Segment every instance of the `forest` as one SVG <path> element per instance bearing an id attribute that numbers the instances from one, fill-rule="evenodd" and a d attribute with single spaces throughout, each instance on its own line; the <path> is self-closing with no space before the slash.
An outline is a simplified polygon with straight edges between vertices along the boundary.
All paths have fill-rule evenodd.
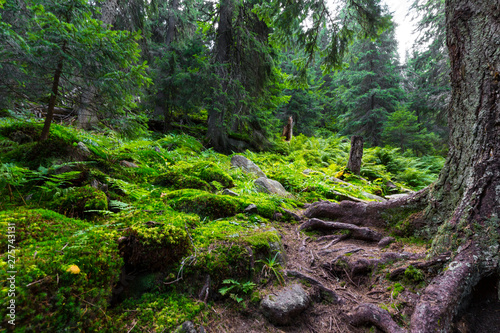
<path id="1" fill-rule="evenodd" d="M 497 332 L 500 328 L 500 4 L 495 0 L 412 0 L 408 20 L 414 20 L 418 39 L 404 57 L 398 53 L 397 28 L 389 8 L 382 0 L 219 0 L 131 0 L 0 0 L 0 331 L 13 332 L 428 332 Z"/>

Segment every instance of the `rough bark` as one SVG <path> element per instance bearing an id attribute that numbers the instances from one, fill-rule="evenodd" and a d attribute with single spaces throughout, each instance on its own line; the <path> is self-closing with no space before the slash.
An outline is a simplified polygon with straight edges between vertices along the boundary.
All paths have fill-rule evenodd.
<path id="1" fill-rule="evenodd" d="M 291 140 L 293 136 L 293 124 L 294 126 L 293 118 L 294 117 L 290 116 L 287 123 L 284 127 L 281 135 L 285 137 L 285 141 L 291 141 Z"/>
<path id="2" fill-rule="evenodd" d="M 351 146 L 349 159 L 346 168 L 351 172 L 356 175 L 360 174 L 362 158 L 363 154 L 363 137 L 359 136 L 351 136 Z"/>
<path id="3" fill-rule="evenodd" d="M 395 323 L 390 314 L 386 311 L 373 304 L 366 303 L 360 305 L 348 316 L 350 320 L 351 325 L 356 326 L 371 324 L 375 326 L 384 332 L 389 333 L 403 333 L 407 331 L 400 327 Z"/>
<path id="4" fill-rule="evenodd" d="M 95 100 L 97 92 L 96 88 L 92 86 L 88 86 L 83 89 L 78 106 L 76 107 L 77 121 L 77 125 L 79 128 L 88 129 L 97 124 L 98 119 L 95 106 L 93 106 L 93 101 Z M 108 0 L 103 3 L 101 10 L 101 20 L 105 26 L 110 26 L 114 24 L 117 13 L 118 1 L 116 0 Z"/>
<path id="5" fill-rule="evenodd" d="M 459 252 L 448 266 L 426 289 L 415 309 L 411 322 L 411 332 L 448 332 L 456 314 L 465 306 L 473 288 L 481 278 L 491 275 L 498 270 L 498 242 L 500 205 L 500 47 L 500 4 L 497 0 L 446 0 L 447 44 L 450 56 L 451 68 L 452 97 L 449 108 L 450 142 L 448 158 L 430 197 L 431 201 L 426 212 L 426 217 L 437 231 L 432 248 L 432 254 L 449 250 Z"/>
<path id="6" fill-rule="evenodd" d="M 380 241 L 383 237 L 383 235 L 371 229 L 364 227 L 360 227 L 353 224 L 344 223 L 336 222 L 331 222 L 323 221 L 319 219 L 313 218 L 306 222 L 300 226 L 300 230 L 308 229 L 319 230 L 327 230 L 331 231 L 340 230 L 348 230 L 352 238 L 368 241 L 372 241 L 376 242 Z"/>
<path id="7" fill-rule="evenodd" d="M 230 73 L 228 68 L 226 67 L 230 59 L 232 40 L 232 21 L 235 8 L 232 0 L 222 0 L 220 4 L 220 10 L 218 27 L 216 41 L 216 49 L 215 60 L 220 66 L 217 70 L 217 75 L 222 82 L 219 88 L 223 91 L 218 92 L 216 99 L 211 106 L 208 111 L 207 137 L 211 146 L 217 151 L 222 152 L 230 152 L 230 146 L 229 139 L 225 125 L 225 119 L 227 104 L 225 96 L 227 92 Z"/>

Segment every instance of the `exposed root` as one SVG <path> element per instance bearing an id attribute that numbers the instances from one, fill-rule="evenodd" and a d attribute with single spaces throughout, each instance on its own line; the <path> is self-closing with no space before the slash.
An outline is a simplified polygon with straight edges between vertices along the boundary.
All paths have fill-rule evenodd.
<path id="1" fill-rule="evenodd" d="M 388 278 L 392 280 L 396 279 L 407 270 L 410 265 L 415 268 L 421 269 L 430 268 L 434 266 L 443 266 L 450 258 L 450 253 L 449 252 L 440 255 L 433 259 L 428 261 L 412 262 L 409 264 L 395 269 L 390 272 Z"/>
<path id="2" fill-rule="evenodd" d="M 388 333 L 400 333 L 407 332 L 406 330 L 398 326 L 396 322 L 395 323 L 390 314 L 386 311 L 373 304 L 366 303 L 360 305 L 354 309 L 353 313 L 347 314 L 351 325 L 358 326 L 370 324 L 375 326 L 381 330 Z"/>
<path id="3" fill-rule="evenodd" d="M 330 263 L 323 264 L 323 267 L 337 274 L 345 272 L 349 272 L 350 277 L 351 276 L 366 274 L 378 267 L 379 265 L 398 260 L 404 260 L 421 258 L 424 256 L 420 254 L 404 253 L 395 253 L 392 252 L 388 253 L 383 253 L 379 259 L 373 258 L 374 259 L 357 258 L 352 260 L 350 256 L 342 255 L 337 257 Z"/>
<path id="4" fill-rule="evenodd" d="M 392 209 L 399 208 L 405 208 L 417 211 L 424 209 L 428 202 L 427 200 L 429 192 L 428 187 L 412 195 L 384 202 L 372 202 L 368 203 L 360 202 L 343 201 L 339 203 L 333 203 L 329 201 L 319 201 L 312 204 L 305 210 L 304 215 L 309 218 L 326 218 L 336 220 L 336 221 L 358 225 L 374 226 L 385 227 L 387 223 L 384 217 L 384 213 Z"/>
<path id="5" fill-rule="evenodd" d="M 449 332 L 454 319 L 460 310 L 467 305 L 465 301 L 470 294 L 473 288 L 483 276 L 487 276 L 490 272 L 479 264 L 478 260 L 480 257 L 478 250 L 475 245 L 470 245 L 457 255 L 442 274 L 435 278 L 425 290 L 420 299 L 411 318 L 411 332 Z"/>
<path id="6" fill-rule="evenodd" d="M 353 238 L 368 241 L 379 242 L 383 238 L 382 234 L 371 229 L 366 227 L 359 227 L 353 224 L 344 223 L 336 222 L 328 222 L 315 218 L 313 218 L 304 223 L 300 226 L 300 230 L 308 229 L 319 230 L 346 230 L 350 231 L 350 236 Z"/>
<path id="7" fill-rule="evenodd" d="M 313 285 L 317 286 L 320 290 L 324 292 L 330 297 L 332 302 L 337 304 L 341 304 L 342 302 L 341 298 L 332 290 L 326 287 L 319 281 L 307 275 L 297 271 L 291 270 L 287 270 L 286 273 L 287 276 L 290 276 L 305 280 Z"/>

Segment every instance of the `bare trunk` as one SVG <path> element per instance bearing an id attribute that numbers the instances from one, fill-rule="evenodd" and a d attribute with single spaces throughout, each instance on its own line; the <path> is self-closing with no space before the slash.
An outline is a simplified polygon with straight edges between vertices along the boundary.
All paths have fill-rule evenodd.
<path id="1" fill-rule="evenodd" d="M 179 5 L 179 0 L 172 0 L 168 18 L 168 24 L 166 38 L 165 42 L 167 46 L 167 47 L 173 42 L 175 38 L 177 19 L 177 13 Z"/>
<path id="2" fill-rule="evenodd" d="M 77 123 L 79 128 L 88 129 L 97 124 L 98 120 L 96 108 L 92 106 L 94 100 L 95 100 L 97 92 L 96 88 L 92 86 L 88 86 L 82 93 L 79 104 L 76 109 L 78 119 Z M 114 22 L 116 17 L 118 4 L 116 0 L 108 0 L 102 5 L 101 12 L 101 20 L 105 26 L 111 27 Z"/>
<path id="3" fill-rule="evenodd" d="M 450 149 L 446 163 L 431 194 L 431 201 L 426 211 L 426 219 L 432 222 L 431 231 L 438 229 L 431 248 L 434 254 L 450 250 L 458 254 L 441 275 L 436 278 L 426 289 L 419 302 L 412 317 L 411 332 L 445 332 L 450 330 L 450 325 L 466 304 L 473 288 L 481 278 L 494 274 L 498 269 L 498 244 L 500 205 L 500 47 L 500 5 L 497 0 L 446 0 L 447 40 L 451 64 L 452 99 L 449 107 Z"/>
<path id="4" fill-rule="evenodd" d="M 60 79 L 62 72 L 64 61 L 63 57 L 61 56 L 58 62 L 54 75 L 53 79 L 52 90 L 47 110 L 47 114 L 45 119 L 44 126 L 41 133 L 40 141 L 44 141 L 48 138 L 50 130 L 51 123 L 53 119 L 55 104 L 56 106 L 59 85 Z M 66 42 L 64 42 L 62 46 L 62 52 L 65 52 L 66 48 Z"/>
<path id="5" fill-rule="evenodd" d="M 217 64 L 221 65 L 217 74 L 222 83 L 220 87 L 221 91 L 216 92 L 217 95 L 208 111 L 208 120 L 207 137 L 212 147 L 219 152 L 230 152 L 229 140 L 226 127 L 224 123 L 226 113 L 228 106 L 226 95 L 228 86 L 228 81 L 230 74 L 230 69 L 224 66 L 229 62 L 232 42 L 232 22 L 234 11 L 234 5 L 233 0 L 222 0 L 220 6 L 220 17 L 217 35 L 217 39 L 215 60 Z"/>
<path id="6" fill-rule="evenodd" d="M 352 136 L 351 141 L 351 146 L 349 159 L 346 168 L 351 172 L 354 174 L 358 175 L 360 174 L 362 158 L 363 154 L 363 137 L 359 136 Z"/>

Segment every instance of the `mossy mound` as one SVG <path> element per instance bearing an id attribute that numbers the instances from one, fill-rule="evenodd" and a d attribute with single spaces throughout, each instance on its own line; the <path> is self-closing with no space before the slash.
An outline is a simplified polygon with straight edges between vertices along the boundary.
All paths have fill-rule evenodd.
<path id="1" fill-rule="evenodd" d="M 149 271 L 158 271 L 164 269 L 181 258 L 190 251 L 191 247 L 190 241 L 186 231 L 171 224 L 160 223 L 152 221 L 144 222 L 133 226 L 126 231 L 120 243 L 120 249 L 126 263 L 137 268 L 146 269 Z"/>
<path id="2" fill-rule="evenodd" d="M 113 285 L 118 279 L 122 263 L 116 242 L 116 231 L 105 226 L 86 226 L 80 221 L 74 221 L 76 225 L 71 225 L 71 220 L 56 214 L 38 210 L 32 213 L 19 211 L 20 216 L 29 216 L 20 225 L 24 239 L 22 245 L 17 247 L 15 267 L 8 259 L 8 252 L 1 252 L 0 257 L 0 275 L 6 277 L 11 275 L 8 271 L 16 270 L 16 309 L 16 327 L 25 332 L 90 331 L 96 331 L 102 328 L 108 320 L 105 313 L 112 290 Z M 29 239 L 35 234 L 25 225 L 34 217 L 40 215 L 48 226 L 37 239 Z M 0 298 L 8 299 L 8 283 L 4 278 L 0 286 Z M 5 321 L 8 309 L 3 306 L 0 310 L 0 318 Z M 61 226 L 61 232 L 55 232 L 56 226 Z M 1 322 L 2 327 L 8 326 L 6 322 Z"/>
<path id="3" fill-rule="evenodd" d="M 49 166 L 55 162 L 59 163 L 77 161 L 82 161 L 87 158 L 86 153 L 77 147 L 78 139 L 76 135 L 66 127 L 54 124 L 51 129 L 51 133 L 48 139 L 42 142 L 37 141 L 41 132 L 42 124 L 36 123 L 30 123 L 16 122 L 6 126 L 0 127 L 0 135 L 15 143 L 11 147 L 12 149 L 4 154 L 1 159 L 4 162 L 16 162 L 26 166 L 32 169 L 36 169 L 40 165 Z"/>
<path id="4" fill-rule="evenodd" d="M 81 217 L 88 216 L 98 211 L 104 211 L 108 209 L 108 202 L 105 193 L 90 186 L 88 185 L 82 187 L 76 188 L 68 193 L 57 199 L 52 203 L 52 207 L 67 216 L 72 217 Z"/>
<path id="5" fill-rule="evenodd" d="M 210 184 L 214 187 L 218 187 L 213 183 L 215 182 L 219 183 L 223 188 L 229 188 L 234 187 L 234 181 L 232 177 L 226 172 L 213 162 L 203 161 L 202 162 L 190 163 L 181 162 L 175 165 L 174 168 L 175 171 L 180 174 L 193 176 L 198 178 Z"/>
<path id="6" fill-rule="evenodd" d="M 218 195 L 199 190 L 189 189 L 179 190 L 168 193 L 164 198 L 170 206 L 177 210 L 188 213 L 194 213 L 204 217 L 208 217 L 212 219 L 233 216 L 243 211 L 247 204 L 242 200 L 230 196 Z"/>
<path id="7" fill-rule="evenodd" d="M 156 179 L 155 184 L 171 188 L 175 190 L 188 188 L 189 189 L 197 189 L 206 191 L 210 191 L 211 189 L 210 185 L 205 181 L 193 176 L 182 173 L 178 171 L 170 171 L 161 175 Z"/>
<path id="8" fill-rule="evenodd" d="M 39 242 L 43 242 L 54 238 L 55 234 L 59 237 L 68 237 L 83 229 L 89 228 L 91 224 L 87 222 L 75 219 L 70 219 L 65 216 L 50 210 L 42 209 L 32 209 L 18 208 L 14 210 L 4 211 L 0 211 L 0 225 L 2 230 L 6 230 L 9 223 L 15 223 L 15 238 L 17 246 L 22 247 Z M 0 251 L 3 252 L 7 251 L 7 235 L 4 233 L 0 233 Z"/>

